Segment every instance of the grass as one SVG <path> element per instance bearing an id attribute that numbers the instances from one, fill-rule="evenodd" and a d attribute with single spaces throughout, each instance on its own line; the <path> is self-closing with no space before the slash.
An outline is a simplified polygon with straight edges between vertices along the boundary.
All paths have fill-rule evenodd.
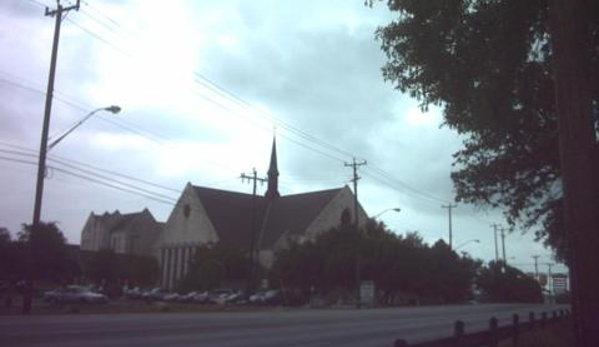
<path id="1" fill-rule="evenodd" d="M 513 346 L 532 347 L 566 347 L 575 346 L 575 337 L 571 319 L 560 322 L 551 324 L 543 329 L 537 328 L 531 331 L 521 333 L 517 345 L 513 344 L 511 339 L 499 343 L 498 347 L 509 347 Z"/>

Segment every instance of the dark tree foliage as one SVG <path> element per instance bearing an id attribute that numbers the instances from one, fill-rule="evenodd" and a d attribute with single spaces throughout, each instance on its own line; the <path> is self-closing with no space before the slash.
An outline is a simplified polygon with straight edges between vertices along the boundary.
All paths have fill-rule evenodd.
<path id="1" fill-rule="evenodd" d="M 129 287 L 138 287 L 143 288 L 152 286 L 156 284 L 159 278 L 160 271 L 158 262 L 156 258 L 152 256 L 142 255 L 126 255 L 121 259 L 120 263 L 122 263 L 122 270 L 120 274 L 120 278 L 128 283 Z"/>
<path id="2" fill-rule="evenodd" d="M 127 254 L 117 254 L 111 249 L 102 249 L 93 253 L 85 263 L 85 274 L 88 280 L 98 285 L 104 285 L 114 289 L 121 288 L 126 284 L 130 287 L 149 287 L 155 285 L 159 277 L 159 266 L 157 260 L 151 256 Z"/>
<path id="3" fill-rule="evenodd" d="M 11 279 L 15 276 L 14 268 L 16 263 L 16 251 L 12 241 L 11 243 L 11 235 L 7 228 L 0 228 L 0 279 L 4 280 Z"/>
<path id="4" fill-rule="evenodd" d="M 111 249 L 101 249 L 93 254 L 87 262 L 85 267 L 86 275 L 93 283 L 100 284 L 108 283 L 113 284 L 118 281 L 121 271 L 116 253 Z"/>
<path id="5" fill-rule="evenodd" d="M 224 285 L 231 285 L 237 287 L 241 286 L 247 280 L 249 269 L 249 259 L 247 251 L 243 250 L 225 247 L 218 243 L 216 244 L 204 245 L 197 250 L 192 261 L 189 263 L 189 267 L 186 275 L 177 286 L 180 291 L 203 290 L 208 290 L 217 288 Z"/>
<path id="6" fill-rule="evenodd" d="M 497 262 L 491 261 L 488 266 L 481 269 L 477 279 L 477 283 L 483 294 L 485 301 L 491 302 L 512 303 L 535 303 L 542 302 L 542 290 L 540 285 L 536 280 L 517 269 L 506 265 L 502 262 Z"/>
<path id="7" fill-rule="evenodd" d="M 480 263 L 465 256 L 459 256 L 450 250 L 448 246 L 441 242 L 429 248 L 416 233 L 409 233 L 404 236 L 395 234 L 386 229 L 383 224 L 371 221 L 367 224 L 366 232 L 358 237 L 352 225 L 346 225 L 323 232 L 315 240 L 293 245 L 278 252 L 270 275 L 272 284 L 298 288 L 306 293 L 314 291 L 323 295 L 353 291 L 356 287 L 356 249 L 359 253 L 361 280 L 373 280 L 378 290 L 378 301 L 384 304 L 391 304 L 406 298 L 412 298 L 416 301 L 425 300 L 439 302 L 460 302 L 470 298 L 474 275 Z"/>
<path id="8" fill-rule="evenodd" d="M 31 225 L 23 225 L 23 229 L 18 235 L 18 240 L 14 244 L 17 262 L 13 265 L 20 269 L 19 278 L 22 279 L 26 278 L 27 268 L 29 266 L 33 280 L 40 281 L 46 281 L 58 283 L 66 283 L 71 281 L 80 274 L 81 270 L 77 261 L 73 253 L 69 251 L 65 238 L 63 234 L 55 223 L 42 223 L 36 229 Z"/>
<path id="9" fill-rule="evenodd" d="M 385 27 L 378 29 L 376 36 L 389 60 L 383 68 L 384 79 L 393 83 L 396 88 L 418 99 L 425 110 L 430 104 L 442 106 L 444 113 L 444 124 L 456 130 L 465 138 L 463 149 L 454 154 L 454 170 L 451 176 L 457 191 L 457 200 L 489 207 L 505 207 L 507 220 L 513 228 L 518 224 L 527 229 L 533 229 L 538 237 L 554 248 L 562 258 L 567 254 L 567 245 L 563 236 L 561 205 L 561 177 L 559 165 L 557 121 L 554 102 L 554 89 L 548 17 L 548 0 L 436 0 L 430 1 L 408 0 L 388 0 L 387 4 L 390 10 L 398 13 L 398 18 Z M 597 86 L 599 61 L 599 1 L 588 1 L 591 38 L 588 52 L 592 65 L 594 106 L 599 105 L 599 90 Z"/>

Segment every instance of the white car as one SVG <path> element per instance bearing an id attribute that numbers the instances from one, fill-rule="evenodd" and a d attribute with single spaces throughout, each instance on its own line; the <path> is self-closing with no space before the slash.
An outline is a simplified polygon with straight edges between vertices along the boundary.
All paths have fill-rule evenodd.
<path id="1" fill-rule="evenodd" d="M 93 292 L 88 288 L 83 286 L 71 285 L 64 287 L 60 287 L 50 291 L 45 292 L 43 296 L 43 300 L 55 303 L 105 303 L 109 300 L 106 295 Z"/>

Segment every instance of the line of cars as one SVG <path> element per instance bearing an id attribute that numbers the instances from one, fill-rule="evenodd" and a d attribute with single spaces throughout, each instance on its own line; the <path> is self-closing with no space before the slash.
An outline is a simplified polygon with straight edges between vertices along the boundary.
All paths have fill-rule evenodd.
<path id="1" fill-rule="evenodd" d="M 148 290 L 143 290 L 139 288 L 124 290 L 125 297 L 134 300 L 159 301 L 166 302 L 194 303 L 199 304 L 216 304 L 223 305 L 227 304 L 242 305 L 278 305 L 285 304 L 280 290 L 262 290 L 250 295 L 241 290 L 227 289 L 216 289 L 208 291 L 194 291 L 183 294 L 169 292 L 161 288 L 155 288 Z"/>

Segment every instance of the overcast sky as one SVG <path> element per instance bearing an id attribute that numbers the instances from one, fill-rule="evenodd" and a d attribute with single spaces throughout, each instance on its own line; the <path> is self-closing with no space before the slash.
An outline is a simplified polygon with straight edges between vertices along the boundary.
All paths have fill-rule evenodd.
<path id="1" fill-rule="evenodd" d="M 81 229 L 90 212 L 119 211 L 126 213 L 148 208 L 160 222 L 167 219 L 180 190 L 189 182 L 195 185 L 251 193 L 251 186 L 238 177 L 256 168 L 260 176 L 266 175 L 273 135 L 276 130 L 280 177 L 280 190 L 283 195 L 351 185 L 351 169 L 343 165 L 353 157 L 369 163 L 360 167 L 359 198 L 369 215 L 375 215 L 388 208 L 401 207 L 401 213 L 387 212 L 379 217 L 396 233 L 417 230 L 429 244 L 448 236 L 448 213 L 440 206 L 452 202 L 454 193 L 450 178 L 452 154 L 462 146 L 458 133 L 440 125 L 443 117 L 437 108 L 423 114 L 416 102 L 384 82 L 380 70 L 385 61 L 373 32 L 393 19 L 393 14 L 381 3 L 365 8 L 363 0 L 307 1 L 170 1 L 84 0 L 80 12 L 70 11 L 62 23 L 50 135 L 55 138 L 94 109 L 115 104 L 123 109 L 118 115 L 100 111 L 51 150 L 43 202 L 42 220 L 57 221 L 70 243 L 79 243 Z M 1 0 L 0 9 L 0 225 L 16 233 L 22 223 L 31 223 L 37 162 L 55 18 L 44 16 L 44 6 L 57 7 L 54 0 Z M 458 205 L 453 214 L 454 247 L 477 238 L 481 243 L 469 242 L 460 249 L 486 261 L 495 257 L 492 223 L 504 223 L 499 210 L 481 211 L 468 205 Z M 533 241 L 533 235 L 516 232 L 506 236 L 507 261 L 527 271 L 533 270 L 531 255 L 541 255 L 540 263 L 551 262 L 550 252 Z"/>

